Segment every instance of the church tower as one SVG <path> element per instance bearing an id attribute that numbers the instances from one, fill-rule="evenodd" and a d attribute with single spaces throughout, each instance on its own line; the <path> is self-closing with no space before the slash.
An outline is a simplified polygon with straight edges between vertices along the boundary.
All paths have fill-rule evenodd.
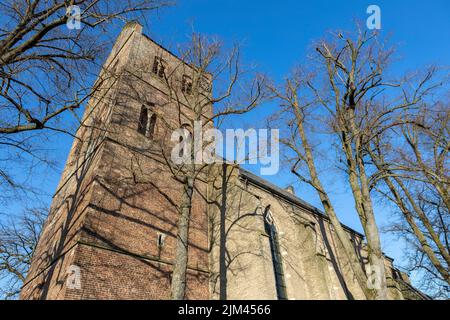
<path id="1" fill-rule="evenodd" d="M 93 88 L 91 97 L 67 160 L 60 182 L 54 195 L 48 218 L 35 252 L 31 267 L 21 293 L 21 299 L 170 299 L 170 283 L 176 242 L 178 214 L 174 207 L 180 199 L 182 185 L 174 179 L 164 163 L 164 148 L 170 148 L 171 130 L 188 121 L 192 111 L 182 103 L 175 107 L 170 97 L 174 90 L 189 91 L 193 68 L 144 35 L 139 24 L 130 22 L 123 29 Z M 186 299 L 209 299 L 208 245 L 206 201 L 201 195 L 207 185 L 199 183 L 193 196 L 189 242 Z M 176 80 L 171 90 L 167 89 L 166 80 L 169 72 Z"/>

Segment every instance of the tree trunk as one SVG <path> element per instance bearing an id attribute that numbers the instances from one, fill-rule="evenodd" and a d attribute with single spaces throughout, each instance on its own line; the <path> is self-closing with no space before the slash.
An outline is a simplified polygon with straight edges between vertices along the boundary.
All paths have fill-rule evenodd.
<path id="1" fill-rule="evenodd" d="M 384 255 L 381 248 L 381 242 L 372 204 L 372 200 L 370 196 L 368 182 L 365 170 L 365 167 L 361 157 L 358 157 L 358 163 L 359 173 L 361 184 L 362 201 L 361 206 L 364 208 L 366 217 L 366 226 L 365 226 L 368 248 L 368 254 L 369 262 L 374 270 L 370 270 L 375 272 L 376 282 L 374 286 L 376 293 L 376 300 L 387 300 L 387 286 L 384 259 Z"/>
<path id="2" fill-rule="evenodd" d="M 378 229 L 373 214 L 369 214 L 367 220 L 366 227 L 365 225 L 367 243 L 368 247 L 368 256 L 369 262 L 371 269 L 372 274 L 369 275 L 369 281 L 374 279 L 373 288 L 376 294 L 376 300 L 387 300 L 387 286 L 383 253 L 381 249 L 381 244 Z"/>
<path id="3" fill-rule="evenodd" d="M 174 265 L 171 284 L 171 300 L 182 300 L 185 298 L 186 280 L 186 275 L 188 259 L 188 244 L 189 228 L 193 190 L 194 189 L 193 182 L 193 178 L 187 176 L 184 186 L 184 190 L 181 201 L 180 210 L 180 215 L 177 227 L 178 227 L 177 238 L 177 243 L 174 261 Z"/>
<path id="4" fill-rule="evenodd" d="M 311 178 L 312 185 L 318 192 L 323 207 L 335 230 L 339 240 L 343 247 L 347 258 L 355 275 L 358 283 L 367 299 L 371 300 L 375 297 L 373 293 L 367 286 L 367 278 L 360 261 L 356 254 L 355 248 L 351 242 L 348 233 L 343 228 L 335 212 L 327 193 L 325 191 L 318 176 L 313 157 L 311 148 L 307 139 L 303 124 L 302 118 L 297 107 L 295 111 L 297 122 L 298 130 L 305 152 L 305 158 Z"/>
<path id="5" fill-rule="evenodd" d="M 378 229 L 376 222 L 371 199 L 365 167 L 362 154 L 363 150 L 362 135 L 355 123 L 356 116 L 354 110 L 356 106 L 351 104 L 347 109 L 344 105 L 344 116 L 341 123 L 341 130 L 343 134 L 343 147 L 348 165 L 350 185 L 354 196 L 355 204 L 357 210 L 366 236 L 368 251 L 368 257 L 370 269 L 369 281 L 375 280 L 372 284 L 372 288 L 375 292 L 375 298 L 378 300 L 387 300 L 387 285 L 385 272 L 384 257 L 381 247 L 381 243 Z M 352 75 L 349 82 L 353 83 Z M 355 151 L 353 154 L 352 141 Z"/>

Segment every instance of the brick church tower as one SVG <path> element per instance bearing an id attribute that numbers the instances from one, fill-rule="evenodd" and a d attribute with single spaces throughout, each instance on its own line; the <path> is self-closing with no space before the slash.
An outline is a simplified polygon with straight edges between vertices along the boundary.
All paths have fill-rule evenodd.
<path id="1" fill-rule="evenodd" d="M 21 293 L 21 299 L 168 299 L 170 295 L 170 280 L 176 243 L 178 212 L 173 208 L 180 198 L 182 186 L 172 178 L 165 166 L 161 151 L 161 145 L 170 147 L 170 131 L 189 119 L 191 110 L 186 107 L 175 107 L 170 101 L 164 79 L 166 73 L 176 70 L 180 90 L 190 89 L 187 80 L 194 70 L 171 53 L 142 34 L 142 27 L 136 23 L 129 23 L 124 27 L 115 44 L 93 89 L 93 95 L 85 111 L 82 124 L 78 130 L 60 181 L 54 196 L 49 215 L 33 258 L 32 265 Z M 208 280 L 208 244 L 206 202 L 198 192 L 194 192 L 193 198 L 189 239 L 188 275 L 186 299 L 209 299 Z M 206 190 L 206 185 L 199 184 L 198 190 Z"/>

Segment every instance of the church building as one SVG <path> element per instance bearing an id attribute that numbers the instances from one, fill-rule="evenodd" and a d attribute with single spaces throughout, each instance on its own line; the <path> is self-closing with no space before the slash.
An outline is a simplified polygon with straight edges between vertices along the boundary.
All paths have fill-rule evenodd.
<path id="1" fill-rule="evenodd" d="M 97 80 L 68 157 L 26 279 L 21 292 L 21 299 L 170 299 L 170 287 L 177 237 L 178 207 L 184 187 L 167 166 L 172 130 L 190 123 L 195 115 L 188 102 L 196 69 L 142 33 L 142 27 L 136 23 L 128 23 L 121 32 Z M 364 293 L 358 284 L 330 222 L 324 213 L 295 195 L 293 188 L 281 188 L 235 165 L 214 165 L 199 175 L 193 192 L 189 230 L 186 299 L 364 299 Z M 394 267 L 392 259 L 386 256 L 385 263 L 390 299 L 424 299 L 428 298 L 411 286 L 408 276 Z M 367 265 L 364 236 L 351 228 L 345 227 L 363 266 Z M 213 105 L 204 110 L 205 127 L 213 127 L 209 121 Z M 164 82 L 169 74 L 176 82 L 169 90 Z M 205 76 L 205 95 L 211 90 L 211 79 Z"/>

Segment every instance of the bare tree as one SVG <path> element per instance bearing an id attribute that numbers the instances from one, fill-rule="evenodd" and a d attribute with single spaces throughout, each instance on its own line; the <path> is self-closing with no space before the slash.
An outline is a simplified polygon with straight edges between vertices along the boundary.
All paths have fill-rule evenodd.
<path id="1" fill-rule="evenodd" d="M 182 97 L 177 96 L 175 89 L 173 98 L 180 112 L 182 110 L 181 105 L 182 101 L 188 101 L 188 105 L 194 112 L 194 117 L 190 117 L 190 128 L 194 128 L 196 122 L 202 121 L 205 128 L 212 127 L 214 119 L 233 114 L 242 114 L 251 110 L 258 105 L 262 95 L 260 79 L 254 79 L 244 96 L 238 93 L 237 85 L 242 85 L 241 77 L 243 72 L 240 68 L 239 51 L 236 46 L 229 54 L 223 52 L 222 45 L 217 39 L 211 41 L 204 37 L 197 35 L 193 35 L 192 40 L 187 49 L 183 50 L 182 59 L 189 64 L 196 67 L 195 71 L 192 76 L 192 88 L 190 93 L 185 89 Z M 183 163 L 171 172 L 185 186 L 180 207 L 181 211 L 178 223 L 178 238 L 175 256 L 175 263 L 172 276 L 171 293 L 172 299 L 183 299 L 185 290 L 187 259 L 187 246 L 192 195 L 194 188 L 195 182 L 211 165 L 206 163 L 196 164 L 195 158 L 196 152 L 194 144 L 196 136 L 182 144 L 191 151 L 189 158 L 192 162 Z M 218 90 L 216 95 L 213 95 L 211 85 L 225 79 L 226 82 L 222 92 Z M 169 167 L 173 167 L 173 163 L 168 161 Z M 202 154 L 208 144 L 201 149 Z M 216 109 L 214 113 L 212 109 L 213 105 Z M 209 144 L 214 143 L 209 140 Z"/>
<path id="2" fill-rule="evenodd" d="M 355 274 L 358 284 L 362 288 L 367 299 L 373 299 L 374 296 L 367 286 L 367 278 L 362 265 L 355 248 L 339 220 L 329 196 L 322 183 L 316 165 L 316 161 L 306 128 L 308 126 L 306 116 L 314 105 L 314 99 L 309 102 L 307 97 L 302 95 L 311 76 L 304 74 L 300 69 L 296 69 L 292 76 L 286 79 L 284 86 L 280 88 L 274 86 L 270 86 L 270 90 L 275 98 L 279 100 L 281 109 L 278 113 L 275 119 L 279 120 L 281 119 L 286 126 L 287 130 L 285 136 L 279 141 L 285 146 L 294 154 L 290 157 L 291 167 L 291 172 L 303 182 L 308 184 L 314 188 L 317 192 L 325 212 L 329 218 L 343 247 L 347 257 Z M 303 166 L 306 166 L 306 174 L 302 173 Z"/>
<path id="3" fill-rule="evenodd" d="M 325 210 L 332 220 L 334 226 L 339 233 L 340 227 L 329 198 L 317 173 L 317 153 L 311 145 L 313 130 L 305 131 L 305 124 L 313 125 L 317 128 L 328 128 L 328 132 L 335 136 L 333 144 L 338 147 L 338 156 L 335 163 L 346 173 L 356 209 L 366 237 L 367 245 L 368 263 L 377 280 L 377 284 L 368 290 L 364 282 L 364 275 L 357 265 L 352 248 L 343 234 L 339 236 L 349 258 L 354 264 L 354 271 L 361 286 L 366 288 L 367 298 L 387 299 L 387 287 L 383 254 L 373 204 L 372 183 L 378 176 L 376 167 L 372 164 L 367 150 L 376 137 L 409 121 L 398 117 L 399 113 L 414 107 L 437 85 L 430 80 L 434 77 L 432 69 L 417 83 L 404 79 L 400 81 L 388 81 L 386 73 L 393 51 L 384 44 L 375 33 L 359 30 L 354 34 L 332 33 L 331 37 L 318 42 L 310 75 L 295 75 L 287 79 L 284 91 L 273 90 L 276 97 L 281 98 L 282 112 L 287 110 L 290 115 L 284 118 L 289 129 L 283 142 L 293 152 L 292 163 L 292 171 L 301 181 L 312 185 L 317 192 Z M 307 178 L 301 174 L 302 164 L 307 166 Z"/>
<path id="4" fill-rule="evenodd" d="M 379 171 L 378 176 L 373 180 L 379 193 L 394 204 L 402 214 L 402 219 L 387 229 L 407 240 L 412 250 L 409 254 L 410 270 L 421 270 L 424 275 L 423 286 L 437 297 L 448 296 L 448 285 L 450 285 L 450 253 L 448 229 L 449 225 L 449 187 L 450 183 L 449 166 L 450 136 L 450 112 L 447 104 L 439 102 L 437 103 L 424 103 L 415 110 L 402 114 L 402 118 L 407 120 L 399 127 L 378 137 L 372 142 L 372 147 L 369 151 L 371 158 Z"/>
<path id="5" fill-rule="evenodd" d="M 39 236 L 47 215 L 47 210 L 43 209 L 33 209 L 26 212 L 18 218 L 2 220 L 0 224 L 0 281 L 2 284 L 0 291 L 1 296 L 5 299 L 16 299 L 19 295 L 22 284 L 24 283 L 27 272 L 31 263 L 31 259 L 38 240 Z"/>
<path id="6" fill-rule="evenodd" d="M 72 134 L 77 126 L 77 109 L 84 105 L 101 84 L 91 89 L 94 78 L 101 68 L 101 62 L 108 51 L 104 49 L 110 44 L 107 34 L 115 28 L 114 23 L 138 18 L 148 11 L 162 7 L 169 3 L 162 0 L 138 0 L 118 1 L 96 0 L 5 0 L 0 5 L 0 14 L 2 18 L 0 29 L 0 148 L 15 160 L 18 156 L 21 162 L 31 167 L 37 163 L 48 163 L 47 155 L 38 143 L 45 142 L 45 135 L 51 132 L 62 132 Z M 0 184 L 8 195 L 11 191 L 29 189 L 27 183 L 16 177 L 12 171 L 7 168 L 6 160 L 13 160 L 9 158 L 0 162 Z M 40 130 L 39 134 L 30 132 Z"/>
<path id="7" fill-rule="evenodd" d="M 99 58 L 103 58 L 104 44 L 98 41 L 100 35 L 106 31 L 109 23 L 116 19 L 125 20 L 134 18 L 138 14 L 161 7 L 165 3 L 157 0 L 125 1 L 116 2 L 95 0 L 63 1 L 11 1 L 3 2 L 0 8 L 6 21 L 0 31 L 0 53 L 2 122 L 0 128 L 0 133 L 7 134 L 44 128 L 56 129 L 49 123 L 63 112 L 78 108 L 89 96 L 85 72 L 94 66 L 95 71 L 99 69 Z M 76 6 L 80 9 L 79 17 L 80 25 L 79 29 L 70 30 L 68 24 L 72 13 L 67 10 L 72 6 Z"/>

